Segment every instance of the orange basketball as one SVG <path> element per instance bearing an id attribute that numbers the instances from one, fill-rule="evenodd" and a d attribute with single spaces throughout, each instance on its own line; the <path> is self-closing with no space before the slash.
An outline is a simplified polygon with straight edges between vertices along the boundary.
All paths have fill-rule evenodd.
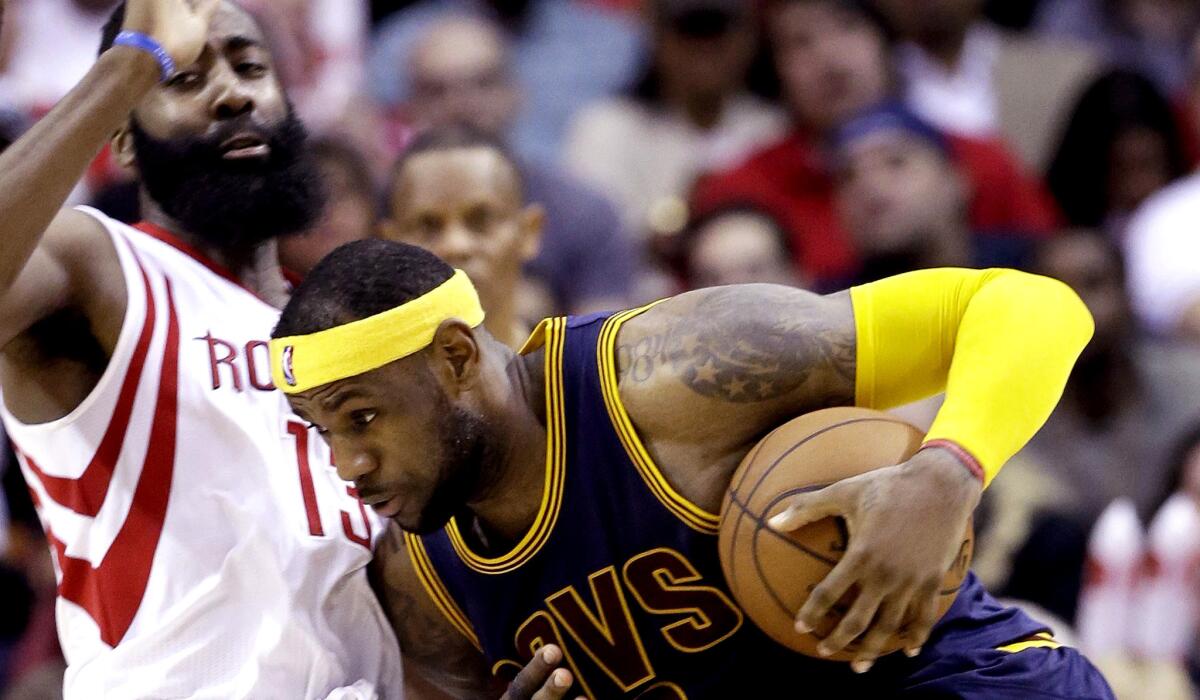
<path id="1" fill-rule="evenodd" d="M 813 590 L 840 559 L 848 544 L 848 532 L 841 518 L 827 518 L 785 535 L 771 530 L 766 523 L 773 516 L 785 510 L 791 497 L 867 471 L 904 462 L 919 448 L 924 436 L 920 430 L 887 413 L 859 408 L 831 408 L 801 416 L 774 430 L 749 453 L 735 473 L 722 507 L 718 555 L 731 592 L 747 615 L 776 642 L 804 654 L 817 657 L 816 646 L 822 638 L 834 629 L 858 591 L 852 588 L 813 633 L 801 635 L 794 628 L 795 616 Z M 939 618 L 950 607 L 969 568 L 973 544 L 973 528 L 968 524 L 958 555 L 945 577 L 938 603 Z M 902 649 L 907 643 L 903 629 L 886 644 L 884 654 Z M 857 641 L 828 659 L 850 661 L 857 649 Z"/>

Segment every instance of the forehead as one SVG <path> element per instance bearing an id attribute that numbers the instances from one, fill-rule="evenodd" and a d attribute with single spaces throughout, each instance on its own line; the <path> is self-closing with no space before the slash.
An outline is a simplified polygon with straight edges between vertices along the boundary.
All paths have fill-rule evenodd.
<path id="1" fill-rule="evenodd" d="M 258 23 L 247 11 L 236 4 L 227 0 L 223 0 L 219 5 L 210 24 L 208 32 L 208 43 L 224 47 L 230 39 L 239 38 L 251 40 L 266 48 L 266 41 L 264 33 Z"/>
<path id="2" fill-rule="evenodd" d="M 412 53 L 412 65 L 416 78 L 423 80 L 449 80 L 458 77 L 501 68 L 504 60 L 504 52 L 502 40 L 496 32 L 478 22 L 463 20 L 454 20 L 434 28 Z"/>
<path id="3" fill-rule="evenodd" d="M 470 200 L 488 199 L 519 205 L 516 175 L 512 167 L 499 153 L 485 146 L 429 152 L 413 156 L 404 165 L 398 176 L 393 205 L 397 207 L 418 208 L 449 208 Z"/>

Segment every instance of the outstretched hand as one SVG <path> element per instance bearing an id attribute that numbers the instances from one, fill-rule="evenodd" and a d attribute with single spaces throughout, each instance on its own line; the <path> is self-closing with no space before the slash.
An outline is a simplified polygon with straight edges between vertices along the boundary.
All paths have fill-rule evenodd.
<path id="1" fill-rule="evenodd" d="M 836 628 L 821 641 L 817 651 L 827 656 L 840 652 L 857 639 L 862 641 L 851 666 L 860 673 L 869 669 L 891 636 L 904 627 L 910 640 L 904 651 L 914 657 L 928 638 L 937 618 L 937 595 L 944 576 L 958 554 L 967 523 L 980 498 L 983 485 L 950 452 L 937 448 L 921 450 L 904 464 L 878 469 L 796 497 L 785 511 L 772 518 L 768 525 L 779 532 L 790 532 L 827 517 L 839 516 L 845 519 L 850 536 L 846 554 L 809 596 L 796 618 L 797 631 L 803 634 L 819 629 L 822 619 L 855 587 L 859 592 Z"/>

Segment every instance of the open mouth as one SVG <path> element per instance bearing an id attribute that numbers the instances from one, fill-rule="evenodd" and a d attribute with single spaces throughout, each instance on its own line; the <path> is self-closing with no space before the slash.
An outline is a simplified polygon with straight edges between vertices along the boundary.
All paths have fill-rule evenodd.
<path id="1" fill-rule="evenodd" d="M 397 514 L 401 509 L 402 505 L 401 499 L 398 495 L 390 497 L 385 494 L 369 494 L 368 497 L 361 499 L 364 504 L 369 506 L 380 516 L 386 518 L 390 518 Z"/>
<path id="2" fill-rule="evenodd" d="M 270 146 L 261 138 L 252 134 L 243 133 L 230 138 L 221 144 L 222 158 L 230 160 L 265 158 L 270 155 Z"/>

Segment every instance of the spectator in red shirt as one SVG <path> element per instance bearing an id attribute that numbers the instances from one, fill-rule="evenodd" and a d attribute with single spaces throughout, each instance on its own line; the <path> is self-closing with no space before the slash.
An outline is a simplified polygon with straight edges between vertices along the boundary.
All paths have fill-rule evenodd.
<path id="1" fill-rule="evenodd" d="M 749 202 L 768 211 L 788 229 L 799 266 L 819 289 L 832 288 L 855 276 L 859 261 L 849 236 L 839 222 L 834 201 L 834 186 L 823 142 L 828 133 L 848 117 L 896 92 L 885 28 L 862 0 L 769 0 L 767 23 L 784 94 L 795 125 L 789 137 L 754 154 L 733 170 L 702 177 L 693 196 L 693 210 L 700 215 L 733 202 Z M 1001 143 L 948 134 L 947 139 L 951 154 L 966 176 L 970 194 L 969 214 L 972 230 L 984 232 L 999 231 L 1036 238 L 1048 235 L 1057 226 L 1058 216 L 1042 184 L 1024 175 Z"/>

